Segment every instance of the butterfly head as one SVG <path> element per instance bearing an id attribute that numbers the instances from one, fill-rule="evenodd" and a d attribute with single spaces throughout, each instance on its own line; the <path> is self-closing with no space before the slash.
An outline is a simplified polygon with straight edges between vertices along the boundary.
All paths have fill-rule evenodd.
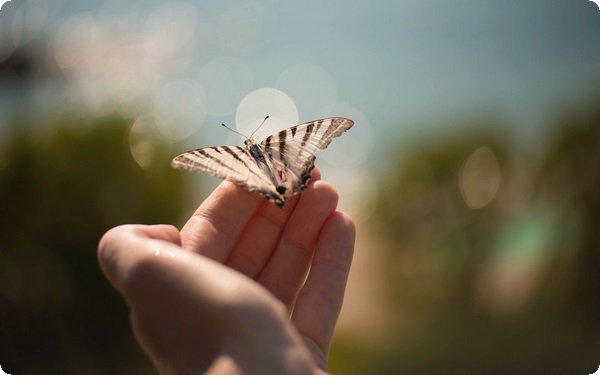
<path id="1" fill-rule="evenodd" d="M 249 147 L 254 144 L 255 144 L 255 141 L 253 139 L 249 138 L 247 138 L 244 142 L 245 146 Z"/>

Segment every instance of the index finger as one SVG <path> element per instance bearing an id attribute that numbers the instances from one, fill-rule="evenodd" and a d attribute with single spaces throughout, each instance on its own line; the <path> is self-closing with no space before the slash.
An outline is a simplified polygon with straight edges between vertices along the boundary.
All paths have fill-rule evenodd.
<path id="1" fill-rule="evenodd" d="M 220 262 L 224 262 L 244 228 L 263 199 L 259 194 L 250 192 L 230 181 L 225 180 L 215 190 L 197 209 L 181 230 L 182 246 L 187 249 L 206 256 Z"/>

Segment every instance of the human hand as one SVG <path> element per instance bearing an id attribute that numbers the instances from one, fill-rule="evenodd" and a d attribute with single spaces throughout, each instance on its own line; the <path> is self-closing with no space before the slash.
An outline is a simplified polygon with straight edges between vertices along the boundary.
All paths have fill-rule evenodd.
<path id="1" fill-rule="evenodd" d="M 327 372 L 327 357 L 334 329 L 341 306 L 353 251 L 355 231 L 353 222 L 347 215 L 336 211 L 337 194 L 331 185 L 321 181 L 313 182 L 301 196 L 297 195 L 288 200 L 283 210 L 230 182 L 225 181 L 202 204 L 180 232 L 174 227 L 165 225 L 152 226 L 130 225 L 113 228 L 103 237 L 99 245 L 99 258 L 102 269 L 130 306 L 134 332 L 139 342 L 161 373 L 179 374 L 216 373 L 302 374 Z M 318 179 L 319 173 L 315 171 L 312 182 Z"/>

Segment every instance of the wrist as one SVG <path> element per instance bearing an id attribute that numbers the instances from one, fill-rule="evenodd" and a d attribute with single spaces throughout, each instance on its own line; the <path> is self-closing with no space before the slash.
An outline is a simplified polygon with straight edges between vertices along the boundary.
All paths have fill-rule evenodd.
<path id="1" fill-rule="evenodd" d="M 283 304 L 266 292 L 262 299 L 255 295 L 250 298 L 239 297 L 234 308 L 230 309 L 228 329 L 229 333 L 223 343 L 221 354 L 215 360 L 208 373 L 221 374 L 251 373 L 270 374 L 311 374 L 315 366 L 311 356 L 299 334 L 289 320 L 289 312 Z"/>

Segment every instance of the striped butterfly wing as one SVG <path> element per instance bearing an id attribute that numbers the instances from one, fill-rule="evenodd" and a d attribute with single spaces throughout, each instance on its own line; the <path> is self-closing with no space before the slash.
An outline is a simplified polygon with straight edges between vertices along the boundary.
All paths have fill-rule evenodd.
<path id="1" fill-rule="evenodd" d="M 260 193 L 268 200 L 273 201 L 273 193 L 277 194 L 273 185 L 268 175 L 263 172 L 256 163 L 254 159 L 250 154 L 247 148 L 236 146 L 219 146 L 192 150 L 181 154 L 175 157 L 171 162 L 171 166 L 177 169 L 186 170 L 194 172 L 205 172 L 223 179 L 228 179 L 250 191 L 255 191 Z"/>
<path id="2" fill-rule="evenodd" d="M 326 148 L 332 140 L 353 126 L 353 121 L 345 118 L 329 118 L 298 125 L 279 132 L 268 137 L 259 144 L 255 144 L 252 140 L 246 140 L 246 147 L 232 146 L 224 146 L 204 148 L 185 152 L 175 157 L 171 164 L 174 168 L 196 172 L 206 172 L 223 179 L 229 179 L 250 191 L 258 192 L 267 200 L 283 208 L 287 198 L 306 189 L 306 183 L 314 168 L 315 152 Z"/>
<path id="3" fill-rule="evenodd" d="M 278 189 L 282 196 L 286 198 L 306 189 L 306 183 L 314 169 L 315 153 L 319 150 L 325 149 L 334 138 L 338 137 L 354 125 L 353 121 L 346 118 L 337 117 L 313 121 L 288 128 L 270 136 L 261 142 L 261 147 L 280 174 L 280 185 L 285 189 Z"/>

